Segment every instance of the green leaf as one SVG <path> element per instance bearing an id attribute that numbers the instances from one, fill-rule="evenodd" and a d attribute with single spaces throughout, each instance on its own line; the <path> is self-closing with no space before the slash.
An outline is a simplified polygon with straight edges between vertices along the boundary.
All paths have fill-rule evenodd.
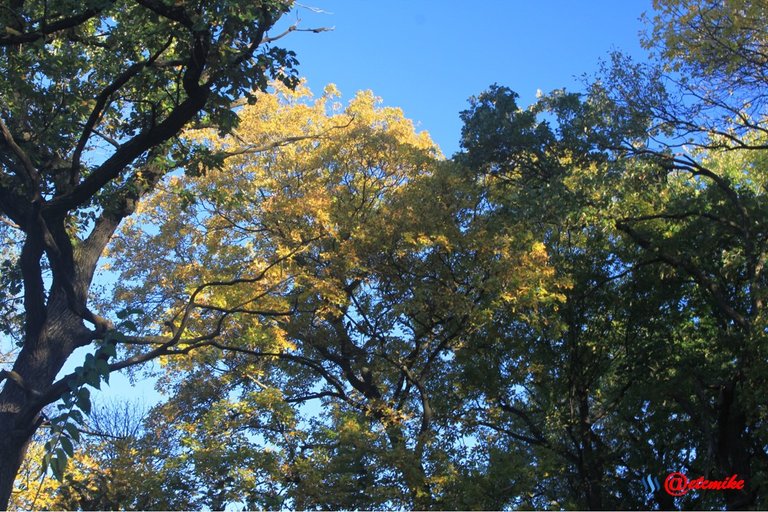
<path id="1" fill-rule="evenodd" d="M 80 386 L 79 379 L 72 379 L 68 380 L 67 384 L 69 388 L 72 392 L 76 392 Z M 82 370 L 82 367 L 78 367 L 75 372 L 78 377 L 81 378 L 83 373 L 79 370 Z"/>
<path id="2" fill-rule="evenodd" d="M 71 458 L 74 454 L 74 447 L 71 440 L 67 437 L 63 435 L 60 439 L 60 442 L 62 446 L 63 451 Z"/>
<path id="3" fill-rule="evenodd" d="M 100 383 L 101 381 L 99 373 L 94 369 L 90 369 L 84 376 L 84 382 L 89 385 L 97 389 L 100 389 Z"/>
<path id="4" fill-rule="evenodd" d="M 44 454 L 43 459 L 41 463 L 41 475 L 43 475 L 48 472 L 47 471 L 50 466 L 52 455 L 51 453 L 46 450 L 46 453 Z"/>
<path id="5" fill-rule="evenodd" d="M 50 465 L 54 478 L 61 482 L 63 479 L 68 460 L 66 453 L 62 449 L 58 449 L 55 456 L 51 458 Z"/>
<path id="6" fill-rule="evenodd" d="M 72 423 L 65 423 L 63 428 L 72 440 L 76 442 L 80 441 L 80 433 L 76 425 Z"/>
<path id="7" fill-rule="evenodd" d="M 78 394 L 76 403 L 77 407 L 85 413 L 90 415 L 92 406 L 90 398 L 90 393 L 87 388 L 82 388 Z"/>
<path id="8" fill-rule="evenodd" d="M 116 357 L 117 353 L 116 349 L 116 345 L 113 343 L 108 343 L 110 342 L 106 343 L 99 349 L 101 353 L 107 356 L 108 357 Z"/>
<path id="9" fill-rule="evenodd" d="M 138 330 L 137 326 L 136 326 L 135 322 L 134 322 L 130 320 L 127 320 L 121 323 L 121 327 L 129 331 L 134 331 Z"/>
<path id="10" fill-rule="evenodd" d="M 97 359 L 95 363 L 95 368 L 98 373 L 100 376 L 104 376 L 108 375 L 110 371 L 109 369 L 109 365 L 106 360 L 102 359 Z"/>
<path id="11" fill-rule="evenodd" d="M 84 422 L 84 418 L 81 412 L 76 409 L 71 411 L 69 415 L 73 420 L 82 425 Z"/>

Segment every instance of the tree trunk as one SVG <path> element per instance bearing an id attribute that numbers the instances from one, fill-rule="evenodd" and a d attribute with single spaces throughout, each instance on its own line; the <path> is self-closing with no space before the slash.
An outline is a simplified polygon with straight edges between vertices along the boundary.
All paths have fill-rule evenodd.
<path id="1" fill-rule="evenodd" d="M 733 381 L 721 387 L 719 399 L 719 412 L 717 434 L 716 464 L 720 474 L 714 475 L 714 479 L 726 478 L 734 474 L 738 475 L 738 480 L 744 480 L 745 485 L 743 490 L 731 490 L 724 493 L 728 510 L 737 510 L 754 507 L 757 494 L 751 485 L 751 458 L 748 446 L 749 435 L 747 430 L 746 417 L 740 406 L 737 394 L 738 383 Z"/>
<path id="2" fill-rule="evenodd" d="M 579 471 L 580 475 L 580 487 L 582 491 L 582 496 L 588 510 L 603 510 L 603 492 L 602 481 L 604 477 L 603 468 L 596 437 L 591 428 L 590 419 L 589 390 L 582 387 L 576 391 L 579 398 L 579 439 L 581 446 L 579 447 L 580 457 Z"/>
<path id="3" fill-rule="evenodd" d="M 0 396 L 0 510 L 7 510 L 15 478 L 22 462 L 28 445 L 33 435 L 42 422 L 40 412 L 46 404 L 40 397 L 51 385 L 67 359 L 77 347 L 89 343 L 92 334 L 83 324 L 82 319 L 73 313 L 69 307 L 64 292 L 58 286 L 51 293 L 45 313 L 45 321 L 41 329 L 35 329 L 37 336 L 25 338 L 24 346 L 14 364 L 10 377 L 6 378 Z"/>
<path id="4" fill-rule="evenodd" d="M 21 432 L 17 433 L 14 427 L 14 414 L 3 409 L 0 413 L 0 510 L 8 510 L 10 500 L 14 482 L 19 469 L 23 460 L 30 437 Z M 6 402 L 0 402 L 0 407 L 4 407 Z"/>

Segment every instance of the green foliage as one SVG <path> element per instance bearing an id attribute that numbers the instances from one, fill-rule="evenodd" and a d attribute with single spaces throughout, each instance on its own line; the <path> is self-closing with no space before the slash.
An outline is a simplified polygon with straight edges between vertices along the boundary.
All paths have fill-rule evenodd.
<path id="1" fill-rule="evenodd" d="M 237 502 L 260 507 L 390 508 L 620 508 L 676 505 L 667 494 L 647 495 L 640 478 L 682 468 L 691 474 L 744 475 L 760 485 L 759 445 L 764 437 L 765 411 L 754 392 L 763 377 L 762 328 L 745 329 L 739 318 L 761 326 L 762 275 L 756 272 L 763 245 L 744 225 L 765 225 L 760 152 L 699 152 L 684 163 L 665 153 L 612 144 L 638 140 L 649 114 L 607 116 L 611 109 L 625 110 L 597 87 L 584 97 L 558 91 L 521 110 L 512 91 L 495 86 L 472 101 L 464 114 L 463 151 L 451 162 L 438 161 L 427 141 L 417 138 L 396 112 L 376 108 L 368 95 L 359 95 L 345 111 L 327 109 L 329 95 L 313 102 L 302 89 L 244 111 L 236 136 L 215 143 L 231 154 L 222 170 L 175 181 L 152 199 L 142 216 L 161 227 L 154 235 L 138 224 L 125 231 L 115 251 L 154 254 L 163 264 L 137 266 L 138 257 L 121 258 L 125 285 L 117 292 L 127 306 L 138 307 L 137 297 L 150 292 L 161 298 L 167 321 L 139 327 L 170 333 L 188 304 L 184 291 L 205 289 L 190 315 L 193 337 L 180 343 L 194 354 L 193 361 L 168 359 L 162 386 L 174 385 L 175 396 L 159 409 L 173 426 L 177 455 L 207 490 L 201 501 L 215 507 Z M 705 508 L 758 498 L 755 494 L 691 494 L 677 501 L 684 507 Z M 213 344 L 204 336 L 209 325 L 224 325 Z M 737 458 L 744 447 L 749 466 Z"/>
<path id="2" fill-rule="evenodd" d="M 61 479 L 67 458 L 71 456 L 73 437 L 64 426 L 78 423 L 89 408 L 88 397 L 79 391 L 85 384 L 96 388 L 109 374 L 108 358 L 116 356 L 115 343 L 123 344 L 126 339 L 112 337 L 114 310 L 95 312 L 90 291 L 98 262 L 118 226 L 167 173 L 186 167 L 192 175 L 221 165 L 222 156 L 209 151 L 206 143 L 180 140 L 180 131 L 192 125 L 209 128 L 222 135 L 231 132 L 237 122 L 236 107 L 265 89 L 270 78 L 290 87 L 297 85 L 295 53 L 271 45 L 282 36 L 266 37 L 278 19 L 292 7 L 292 1 L 243 2 L 215 0 L 193 4 L 160 0 L 90 0 L 83 2 L 12 1 L 0 11 L 0 177 L 0 262 L 0 333 L 9 334 L 18 346 L 12 372 L 1 374 L 0 409 L 0 508 L 4 507 L 28 439 L 40 425 L 42 408 L 62 398 L 63 402 L 43 466 Z M 74 350 L 95 343 L 96 350 L 74 374 L 57 377 Z M 143 359 L 118 362 L 112 368 L 134 365 L 161 355 L 162 350 Z M 123 317 L 120 330 L 135 333 L 135 321 Z"/>
<path id="3" fill-rule="evenodd" d="M 161 426 L 153 429 L 152 416 L 134 403 L 106 404 L 98 405 L 80 427 L 82 434 L 73 454 L 68 457 L 69 462 L 62 480 L 39 479 L 39 469 L 45 458 L 42 443 L 35 439 L 30 448 L 30 455 L 22 468 L 15 492 L 11 502 L 11 510 L 35 509 L 42 510 L 110 510 L 125 509 L 158 510 L 192 509 L 199 507 L 197 482 L 191 474 L 187 473 L 183 461 L 176 458 Z"/>
<path id="4" fill-rule="evenodd" d="M 281 98 L 262 96 L 254 106 L 244 108 L 234 137 L 215 142 L 214 149 L 228 152 L 225 168 L 192 178 L 176 179 L 156 195 L 116 245 L 124 284 L 116 291 L 129 307 L 141 307 L 136 299 L 146 292 L 161 298 L 164 315 L 141 327 L 170 337 L 186 312 L 188 336 L 179 345 L 193 351 L 191 360 L 168 359 L 165 378 L 176 390 L 167 415 L 181 421 L 179 442 L 202 479 L 223 494 L 206 498 L 213 508 L 237 497 L 261 507 L 271 506 L 279 495 L 286 506 L 346 508 L 400 506 L 421 508 L 447 502 L 474 456 L 455 428 L 463 423 L 464 389 L 451 390 L 463 371 L 453 360 L 501 308 L 533 316 L 537 308 L 559 300 L 544 251 L 521 222 L 498 223 L 499 215 L 483 208 L 483 187 L 457 164 L 441 161 L 426 134 L 417 134 L 399 110 L 379 107 L 370 93 L 361 93 L 343 110 L 330 104 L 335 92 L 331 87 L 316 101 L 304 90 L 280 90 Z M 222 467 L 235 454 L 254 454 L 242 462 L 263 481 L 263 488 Z M 137 254 L 154 255 L 162 264 L 145 266 Z M 191 309 L 185 294 L 201 290 Z M 211 326 L 221 326 L 213 344 L 208 339 Z M 190 137 L 214 140 L 209 132 L 193 132 Z M 322 413 L 306 416 L 305 408 L 320 405 Z M 160 225 L 155 233 L 145 231 L 149 224 Z M 205 441 L 215 435 L 225 443 Z"/>
<path id="5" fill-rule="evenodd" d="M 53 475 L 59 481 L 63 480 L 67 462 L 74 454 L 74 446 L 80 439 L 79 430 L 85 423 L 85 419 L 91 412 L 91 394 L 86 385 L 99 390 L 102 380 L 108 384 L 110 372 L 108 358 L 116 356 L 116 344 L 124 339 L 119 333 L 111 332 L 106 336 L 104 341 L 93 354 L 86 354 L 83 365 L 76 368 L 72 376 L 67 383 L 69 390 L 61 397 L 61 403 L 56 406 L 58 414 L 49 418 L 50 428 L 50 439 L 44 443 L 45 452 L 41 464 L 41 472 L 43 477 L 50 468 Z"/>
<path id="6" fill-rule="evenodd" d="M 759 65 L 762 31 L 745 20 L 763 20 L 764 6 L 748 2 L 660 1 L 652 32 L 661 42 L 658 66 L 635 65 L 618 53 L 583 95 L 556 91 L 521 109 L 514 91 L 498 85 L 475 97 L 463 114 L 462 151 L 450 161 L 396 109 L 381 107 L 370 92 L 362 92 L 343 108 L 332 85 L 319 97 L 276 84 L 271 95 L 256 92 L 237 114 L 219 112 L 217 126 L 196 126 L 146 160 L 149 166 L 185 165 L 187 173 L 162 180 L 109 248 L 119 279 L 114 298 L 120 330 L 143 336 L 106 334 L 100 348 L 74 373 L 41 462 L 64 483 L 50 492 L 56 505 L 75 508 L 204 507 L 371 509 L 479 509 L 758 508 L 765 505 L 768 415 L 763 394 L 768 373 L 765 312 L 768 208 L 763 103 L 743 109 L 745 97 L 761 97 L 764 85 L 739 78 Z M 172 392 L 129 436 L 86 441 L 87 457 L 74 444 L 91 408 L 88 389 L 105 377 L 117 343 L 135 360 L 160 359 L 160 387 Z M 678 498 L 645 489 L 640 478 L 679 470 L 717 480 L 737 473 L 748 485 L 743 492 L 693 492 Z M 290 52 L 264 53 L 270 63 L 293 63 Z M 210 13 L 193 22 L 193 34 L 219 15 Z M 676 89 L 669 73 L 689 73 Z M 740 88 L 733 96 L 722 96 L 725 85 Z M 146 488 L 145 501 L 135 500 L 139 486 Z M 224 87 L 245 87 L 234 78 Z"/>

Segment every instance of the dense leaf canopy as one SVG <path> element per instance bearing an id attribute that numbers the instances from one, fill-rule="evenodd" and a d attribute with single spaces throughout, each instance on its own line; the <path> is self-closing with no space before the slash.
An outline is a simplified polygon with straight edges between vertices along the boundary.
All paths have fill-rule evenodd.
<path id="1" fill-rule="evenodd" d="M 0 35 L 10 72 L 5 92 L 28 86 L 42 108 L 56 111 L 50 88 L 97 99 L 83 105 L 79 126 L 54 117 L 48 133 L 37 110 L 9 101 L 3 119 L 15 137 L 4 139 L 5 194 L 37 192 L 38 217 L 17 214 L 9 195 L 0 196 L 5 232 L 0 322 L 27 350 L 35 327 L 31 275 L 52 277 L 50 303 L 77 315 L 65 317 L 72 346 L 96 341 L 96 352 L 72 375 L 48 385 L 39 406 L 63 399 L 32 441 L 11 501 L 14 508 L 97 508 L 484 509 L 765 508 L 768 483 L 768 346 L 765 308 L 768 226 L 764 2 L 659 0 L 645 40 L 655 59 L 643 65 L 615 53 L 581 95 L 557 90 L 522 108 L 514 91 L 496 84 L 472 99 L 462 117 L 461 151 L 447 160 L 425 132 L 365 90 L 343 105 L 333 85 L 317 97 L 288 73 L 294 57 L 281 49 L 254 53 L 253 43 L 270 42 L 252 23 L 266 28 L 285 6 L 262 2 L 251 12 L 222 1 L 201 17 L 174 6 L 143 0 L 134 4 L 93 4 L 80 19 L 29 14 L 23 26 Z M 88 389 L 112 371 L 151 361 L 164 401 L 148 410 L 124 406 L 91 408 Z M 741 490 L 689 492 L 677 497 L 643 484 L 648 475 L 663 479 L 671 470 L 718 481 L 734 475 L 746 483 Z M 206 100 L 156 144 L 122 161 L 136 140 L 161 133 L 202 86 Z M 109 269 L 118 277 L 108 293 L 79 302 L 103 248 Z M 92 63 L 107 41 L 115 41 L 146 40 L 146 53 L 118 45 L 99 68 L 78 76 L 72 61 Z M 54 19 L 76 26 L 65 49 L 46 41 Z M 104 224 L 111 228 L 88 268 L 77 256 Z M 127 67 L 133 74 L 99 104 L 105 81 Z M 128 17 L 146 16 L 147 33 L 118 34 Z M 40 40 L 45 63 L 10 50 Z M 34 66 L 61 81 L 23 79 Z M 192 83 L 186 77 L 196 69 L 198 49 L 209 59 Z M 25 253 L 36 250 L 37 274 L 23 265 Z M 45 167 L 47 147 L 67 165 Z M 5 390 L 26 385 L 8 371 Z M 27 170 L 49 178 L 36 190 Z M 117 146 L 106 160 L 96 155 L 114 141 Z M 64 278 L 88 274 L 79 289 Z M 36 478 L 47 466 L 60 481 Z M 41 144 L 23 138 L 26 122 Z M 66 237 L 72 256 L 55 252 Z M 96 327 L 81 339 L 83 319 Z M 113 312 L 108 321 L 89 308 Z"/>

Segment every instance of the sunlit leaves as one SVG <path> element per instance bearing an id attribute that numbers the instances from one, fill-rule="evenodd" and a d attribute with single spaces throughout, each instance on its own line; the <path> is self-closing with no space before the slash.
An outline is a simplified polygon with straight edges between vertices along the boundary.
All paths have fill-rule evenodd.
<path id="1" fill-rule="evenodd" d="M 459 164 L 441 161 L 438 149 L 396 109 L 382 106 L 370 92 L 360 93 L 344 108 L 337 101 L 337 91 L 331 86 L 316 100 L 305 87 L 292 91 L 278 87 L 273 95 L 260 95 L 256 103 L 242 108 L 238 129 L 226 139 L 209 130 L 190 131 L 187 138 L 224 157 L 223 167 L 172 179 L 146 204 L 135 224 L 128 227 L 114 245 L 123 279 L 116 296 L 133 307 L 156 307 L 155 321 L 142 328 L 171 335 L 184 314 L 188 328 L 178 347 L 195 347 L 184 340 L 204 334 L 222 318 L 216 348 L 200 346 L 184 360 L 164 359 L 167 382 L 176 385 L 177 395 L 166 407 L 178 407 L 180 440 L 199 472 L 216 463 L 203 442 L 218 428 L 235 445 L 250 450 L 255 441 L 239 436 L 242 431 L 259 437 L 277 465 L 258 469 L 270 485 L 285 489 L 285 503 L 300 507 L 320 502 L 332 507 L 359 507 L 388 503 L 419 508 L 438 502 L 453 492 L 460 479 L 458 467 L 472 456 L 455 432 L 464 395 L 451 392 L 462 370 L 450 364 L 455 355 L 505 311 L 533 320 L 538 309 L 561 300 L 546 248 L 522 222 L 502 218 L 483 204 L 486 188 Z M 322 404 L 323 411 L 305 417 L 304 405 Z M 369 495 L 373 487 L 389 489 L 377 497 Z"/>

